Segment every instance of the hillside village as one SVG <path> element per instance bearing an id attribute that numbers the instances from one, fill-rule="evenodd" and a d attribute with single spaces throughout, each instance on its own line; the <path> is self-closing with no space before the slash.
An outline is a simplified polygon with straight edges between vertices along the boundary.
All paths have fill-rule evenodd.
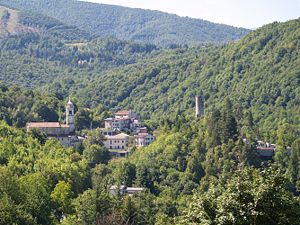
<path id="1" fill-rule="evenodd" d="M 109 151 L 112 157 L 118 157 L 120 158 L 127 157 L 133 147 L 137 147 L 138 148 L 147 146 L 154 142 L 156 138 L 153 134 L 149 133 L 148 128 L 142 125 L 142 123 L 138 115 L 131 110 L 128 111 L 125 110 L 121 111 L 114 112 L 114 117 L 104 119 L 104 127 L 100 128 L 103 135 L 103 144 Z M 74 147 L 84 140 L 90 138 L 87 136 L 78 136 L 75 132 L 75 120 L 74 122 L 75 108 L 69 97 L 66 107 L 66 122 L 65 124 L 58 122 L 30 122 L 26 124 L 26 130 L 36 129 L 47 135 L 48 138 L 54 138 L 58 141 L 65 147 Z M 264 160 L 272 160 L 276 150 L 276 145 L 261 140 L 257 140 L 256 146 L 257 154 Z M 204 116 L 204 102 L 202 96 L 196 96 L 195 101 L 195 117 L 198 118 Z M 242 140 L 247 144 L 247 138 Z M 291 151 L 290 146 L 286 150 Z"/>
<path id="2" fill-rule="evenodd" d="M 0 225 L 194 225 L 198 224 L 239 225 L 300 225 L 300 66 L 299 60 L 300 36 L 300 18 L 293 20 L 292 15 L 296 5 L 285 1 L 283 6 L 291 8 L 279 11 L 289 14 L 291 20 L 284 22 L 274 22 L 252 30 L 223 25 L 210 23 L 203 20 L 187 18 L 155 11 L 86 2 L 77 0 L 0 0 Z M 246 12 L 255 8 L 249 19 L 252 28 L 254 14 L 259 17 L 259 12 L 279 13 L 274 6 L 279 3 L 263 4 L 250 1 L 241 3 L 242 7 L 226 0 L 226 9 L 218 2 L 209 12 L 219 9 L 242 22 L 243 18 L 234 12 Z M 189 5 L 199 13 L 205 6 L 199 2 L 191 4 L 182 0 L 182 9 Z"/>
<path id="3" fill-rule="evenodd" d="M 155 138 L 152 134 L 148 133 L 147 127 L 143 127 L 141 122 L 137 114 L 130 110 L 131 111 L 120 111 L 116 112 L 114 118 L 105 118 L 105 128 L 101 129 L 104 135 L 104 144 L 107 149 L 115 156 L 120 157 L 125 157 L 130 152 L 129 143 L 130 138 L 133 139 L 136 147 L 142 147 L 147 146 L 153 142 Z"/>
<path id="4" fill-rule="evenodd" d="M 142 126 L 141 120 L 137 114 L 130 110 L 128 111 L 118 111 L 113 118 L 106 118 L 104 122 L 105 126 L 104 128 L 100 128 L 104 137 L 103 142 L 104 146 L 109 150 L 112 156 L 117 157 L 127 157 L 132 147 L 134 146 L 138 148 L 150 145 L 157 138 L 149 133 L 147 127 Z M 65 124 L 58 122 L 30 122 L 26 124 L 26 129 L 28 130 L 36 129 L 47 135 L 48 138 L 53 138 L 60 142 L 65 147 L 75 147 L 79 143 L 89 137 L 78 136 L 75 132 L 75 122 L 74 118 L 75 114 L 75 107 L 70 98 L 69 99 L 65 108 L 66 122 Z M 131 139 L 132 141 L 132 146 L 128 146 Z"/>

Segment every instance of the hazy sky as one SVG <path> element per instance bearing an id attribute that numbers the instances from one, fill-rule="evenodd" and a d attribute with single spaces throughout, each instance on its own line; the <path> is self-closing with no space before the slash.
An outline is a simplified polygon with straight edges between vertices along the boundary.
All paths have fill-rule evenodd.
<path id="1" fill-rule="evenodd" d="M 268 23 L 275 21 L 284 21 L 300 17 L 300 0 L 86 0 L 86 1 L 125 6 L 129 7 L 138 8 L 158 10 L 176 14 L 182 16 L 186 16 L 208 20 L 214 22 L 223 23 L 231 25 L 249 28 L 256 28 Z"/>

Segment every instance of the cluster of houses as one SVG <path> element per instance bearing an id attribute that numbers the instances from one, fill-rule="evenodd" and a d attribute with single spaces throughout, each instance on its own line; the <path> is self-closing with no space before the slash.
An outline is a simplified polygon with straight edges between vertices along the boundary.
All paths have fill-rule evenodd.
<path id="1" fill-rule="evenodd" d="M 105 128 L 101 129 L 104 135 L 104 144 L 106 148 L 110 151 L 112 155 L 119 157 L 126 157 L 130 151 L 130 147 L 137 146 L 135 147 L 140 147 L 147 146 L 153 142 L 155 138 L 152 134 L 148 133 L 147 127 L 142 127 L 140 120 L 136 113 L 132 111 L 118 111 L 113 118 L 109 118 L 105 119 Z M 131 141 L 131 146 L 129 145 Z"/>
<path id="2" fill-rule="evenodd" d="M 126 157 L 133 146 L 140 147 L 147 146 L 156 140 L 154 136 L 148 132 L 147 127 L 143 127 L 139 117 L 137 114 L 130 110 L 128 111 L 119 111 L 115 113 L 114 117 L 105 119 L 104 122 L 105 127 L 101 129 L 104 136 L 104 140 L 103 142 L 105 146 L 111 153 L 114 157 Z M 27 130 L 37 129 L 46 134 L 50 138 L 56 138 L 64 147 L 70 147 L 74 146 L 84 138 L 80 137 L 75 134 L 74 112 L 75 108 L 70 98 L 66 106 L 66 123 L 54 122 L 29 122 L 26 126 Z M 257 141 L 256 149 L 260 157 L 267 160 L 272 159 L 275 154 L 276 145 L 261 141 Z M 196 117 L 203 116 L 203 103 L 202 98 L 196 96 Z"/>
<path id="3" fill-rule="evenodd" d="M 116 113 L 114 118 L 109 118 L 105 119 L 105 126 L 102 130 L 104 137 L 103 143 L 113 156 L 118 157 L 126 157 L 130 151 L 130 147 L 134 146 L 139 147 L 146 146 L 155 141 L 155 137 L 149 133 L 146 127 L 142 127 L 138 117 L 133 111 L 120 111 Z M 85 138 L 75 135 L 74 110 L 75 109 L 74 105 L 69 98 L 69 100 L 66 106 L 66 123 L 54 122 L 30 122 L 26 124 L 27 130 L 37 129 L 46 134 L 48 138 L 54 138 L 60 142 L 63 146 L 68 147 L 74 146 Z M 122 196 L 126 195 L 131 196 L 144 190 L 144 188 L 138 187 L 128 187 L 123 185 L 121 186 L 111 186 L 108 191 L 112 196 L 118 195 Z M 132 140 L 132 146 L 130 146 L 130 140 Z"/>
<path id="4" fill-rule="evenodd" d="M 137 147 L 141 147 L 146 146 L 152 143 L 156 139 L 153 135 L 149 133 L 146 127 L 142 127 L 140 120 L 136 113 L 132 111 L 120 111 L 116 112 L 114 117 L 105 119 L 105 128 L 101 129 L 104 135 L 104 143 L 105 147 L 109 149 L 112 155 L 118 157 L 126 157 L 130 151 L 130 147 L 136 146 Z M 37 129 L 46 134 L 50 138 L 54 138 L 58 140 L 63 146 L 67 147 L 71 147 L 76 145 L 79 141 L 83 139 L 75 134 L 74 111 L 75 107 L 70 98 L 66 106 L 66 123 L 54 122 L 29 122 L 26 126 L 27 130 Z"/>
<path id="5" fill-rule="evenodd" d="M 154 136 L 148 132 L 147 127 L 142 126 L 139 116 L 132 111 L 119 111 L 111 118 L 106 118 L 104 122 L 105 126 L 102 130 L 104 137 L 103 143 L 113 156 L 118 157 L 126 157 L 133 146 L 140 147 L 147 146 L 156 140 Z M 76 136 L 75 132 L 74 115 L 74 105 L 69 98 L 69 100 L 66 106 L 66 122 L 65 124 L 58 122 L 29 122 L 26 126 L 27 130 L 37 129 L 46 134 L 50 138 L 56 138 L 64 147 L 70 147 L 74 146 L 81 141 L 83 137 Z M 275 144 L 271 144 L 263 141 L 257 141 L 256 149 L 259 155 L 263 159 L 268 160 L 272 159 L 275 154 L 276 147 Z M 142 191 L 145 189 L 139 187 L 111 186 L 108 192 L 112 195 L 129 195 L 129 196 Z M 196 96 L 196 117 L 199 117 L 203 115 L 203 103 L 202 98 Z M 248 142 L 245 138 L 243 142 Z"/>

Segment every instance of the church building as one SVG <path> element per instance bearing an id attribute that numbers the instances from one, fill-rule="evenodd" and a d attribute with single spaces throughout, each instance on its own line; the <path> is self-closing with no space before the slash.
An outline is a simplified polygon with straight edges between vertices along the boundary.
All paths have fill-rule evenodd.
<path id="1" fill-rule="evenodd" d="M 74 146 L 78 141 L 78 139 L 76 135 L 75 134 L 74 113 L 74 109 L 75 109 L 74 105 L 71 101 L 70 98 L 66 106 L 66 122 L 67 123 L 63 124 L 59 122 L 30 122 L 26 124 L 27 131 L 28 130 L 35 129 L 39 130 L 47 135 L 48 138 L 54 138 L 58 140 L 63 146 L 68 147 Z"/>

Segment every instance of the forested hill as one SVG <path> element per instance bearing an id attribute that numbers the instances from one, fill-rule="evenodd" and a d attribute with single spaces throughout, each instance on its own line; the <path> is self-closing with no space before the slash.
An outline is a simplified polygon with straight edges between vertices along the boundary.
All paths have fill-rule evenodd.
<path id="1" fill-rule="evenodd" d="M 177 224 L 245 224 L 300 225 L 300 96 L 300 18 L 283 23 L 272 23 L 248 34 L 239 41 L 224 45 L 209 45 L 190 48 L 186 47 L 161 49 L 152 44 L 142 44 L 114 39 L 88 39 L 76 40 L 60 32 L 50 33 L 57 28 L 44 26 L 49 20 L 42 22 L 29 13 L 25 24 L 39 30 L 13 35 L 7 34 L 0 41 L 0 97 L 0 224 L 52 225 L 59 224 L 98 224 L 166 225 Z M 151 130 L 155 127 L 156 141 L 146 148 L 132 148 L 128 158 L 111 160 L 108 149 L 104 147 L 101 129 L 88 130 L 91 124 L 96 128 L 117 109 L 132 109 L 138 113 Z M 47 140 L 46 136 L 34 130 L 28 132 L 14 127 L 24 127 L 27 121 L 64 121 L 64 107 L 70 94 L 76 109 L 74 119 L 78 133 L 84 133 L 88 138 L 75 148 L 64 148 L 54 140 Z M 257 150 L 257 139 L 276 144 L 275 154 L 271 161 L 263 159 Z M 108 192 L 112 185 L 145 188 L 142 192 L 130 196 L 113 196 Z M 194 119 L 195 94 L 202 94 L 206 112 L 200 118 Z M 21 12 L 8 10 L 3 21 L 14 22 L 6 15 Z"/>
<path id="2" fill-rule="evenodd" d="M 72 26 L 76 26 L 89 32 L 104 37 L 108 37 L 113 36 L 119 39 L 138 41 L 164 46 L 175 44 L 185 44 L 192 45 L 204 43 L 222 43 L 239 39 L 250 31 L 249 30 L 221 24 L 212 23 L 204 20 L 187 18 L 161 12 L 108 5 L 91 3 L 71 0 L 0 0 L 0 3 L 14 8 L 30 10 L 37 13 L 41 13 L 58 19 Z"/>
<path id="3" fill-rule="evenodd" d="M 106 110 L 115 110 L 124 108 L 136 110 L 143 118 L 158 122 L 162 117 L 173 118 L 180 113 L 193 117 L 194 98 L 196 94 L 202 92 L 205 99 L 206 112 L 209 113 L 213 109 L 222 107 L 220 103 L 227 97 L 231 98 L 240 116 L 249 111 L 253 113 L 254 121 L 260 122 L 261 130 L 270 137 L 270 127 L 277 129 L 283 122 L 291 125 L 290 130 L 298 130 L 300 97 L 299 84 L 300 59 L 298 50 L 300 45 L 299 30 L 300 19 L 282 23 L 273 23 L 265 26 L 249 34 L 240 41 L 222 46 L 213 46 L 190 48 L 158 49 L 152 45 L 145 45 L 115 40 L 94 40 L 90 42 L 69 44 L 54 38 L 44 38 L 27 35 L 11 37 L 0 41 L 1 49 L 0 79 L 9 84 L 16 84 L 33 88 L 38 87 L 56 94 L 64 98 L 70 94 L 77 99 L 81 107 L 97 108 L 100 103 Z"/>
<path id="4" fill-rule="evenodd" d="M 8 7 L 2 6 L 0 4 L 0 38 L 8 37 L 14 35 L 19 35 L 28 33 L 35 34 L 46 35 L 59 38 L 65 40 L 84 40 L 92 38 L 92 35 L 85 31 L 81 30 L 78 27 L 66 25 L 56 19 L 43 15 L 36 13 L 31 12 L 24 10 L 19 10 Z"/>
<path id="5" fill-rule="evenodd" d="M 220 47 L 213 47 L 189 49 L 179 49 L 163 51 L 159 55 L 122 68 L 113 69 L 100 76 L 94 75 L 86 78 L 73 79 L 73 85 L 67 86 L 70 92 L 92 107 L 97 103 L 116 108 L 130 108 L 136 111 L 145 118 L 160 119 L 163 115 L 174 118 L 180 112 L 193 117 L 194 98 L 196 94 L 202 92 L 204 96 L 207 113 L 216 108 L 221 107 L 220 103 L 227 97 L 231 98 L 240 114 L 246 110 L 253 112 L 255 120 L 261 122 L 261 129 L 266 128 L 267 134 L 270 127 L 277 128 L 282 120 L 293 125 L 299 124 L 300 98 L 299 94 L 300 64 L 299 52 L 300 44 L 300 19 L 282 23 L 275 23 L 267 25 L 249 34 L 239 42 Z"/>

